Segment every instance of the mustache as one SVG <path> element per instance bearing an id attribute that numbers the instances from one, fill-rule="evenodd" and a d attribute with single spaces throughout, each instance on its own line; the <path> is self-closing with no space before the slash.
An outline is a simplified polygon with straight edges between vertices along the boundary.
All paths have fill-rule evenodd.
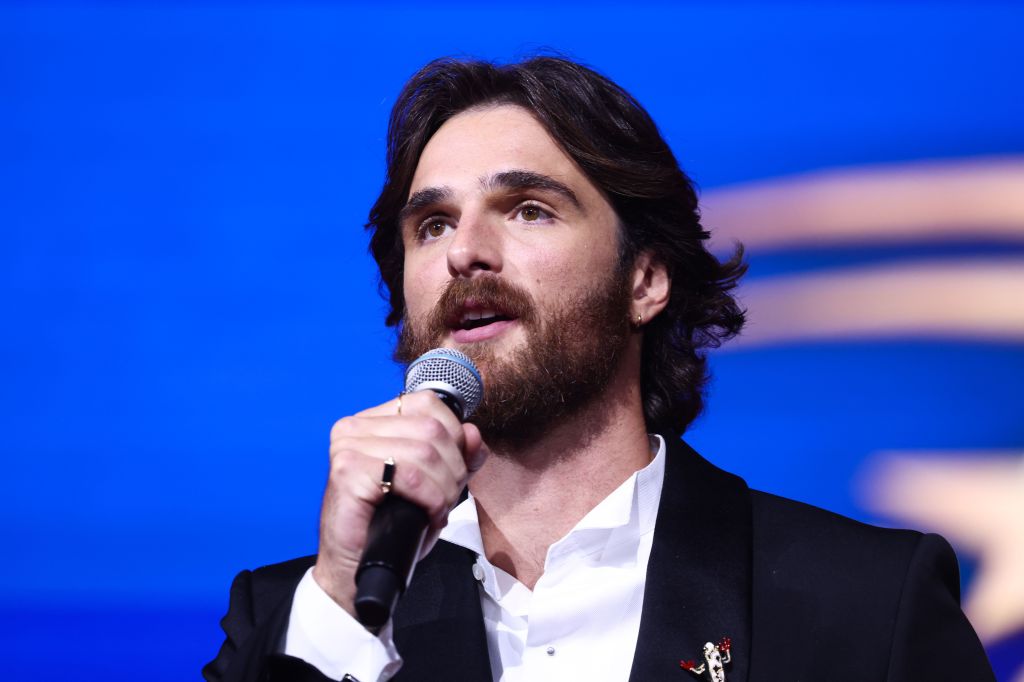
<path id="1" fill-rule="evenodd" d="M 525 324 L 534 323 L 536 315 L 536 307 L 530 294 L 520 286 L 492 275 L 470 279 L 453 279 L 446 286 L 426 323 L 426 330 L 429 335 L 439 339 L 451 328 L 458 326 L 461 317 L 467 307 L 490 309 L 503 316 L 514 318 Z"/>

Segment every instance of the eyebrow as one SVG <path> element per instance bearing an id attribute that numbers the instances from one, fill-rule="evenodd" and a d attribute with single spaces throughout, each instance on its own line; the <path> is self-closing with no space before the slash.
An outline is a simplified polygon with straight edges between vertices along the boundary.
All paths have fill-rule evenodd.
<path id="1" fill-rule="evenodd" d="M 428 206 L 442 202 L 450 198 L 454 193 L 450 187 L 443 186 L 441 187 L 430 187 L 419 190 L 411 195 L 408 201 L 399 212 L 398 219 L 400 225 L 404 223 L 413 215 Z"/>
<path id="2" fill-rule="evenodd" d="M 565 184 L 549 176 L 529 170 L 514 169 L 497 173 L 481 179 L 481 185 L 490 190 L 522 190 L 531 189 L 551 192 L 561 196 L 570 202 L 578 209 L 582 207 L 575 193 Z M 399 224 L 403 224 L 416 213 L 429 206 L 446 201 L 454 195 L 454 191 L 447 186 L 425 188 L 414 192 L 400 211 L 398 217 Z"/>
<path id="3" fill-rule="evenodd" d="M 578 209 L 582 209 L 581 205 L 575 193 L 565 184 L 549 176 L 532 171 L 515 169 L 498 173 L 482 180 L 482 184 L 489 189 L 521 190 L 532 189 L 552 192 L 561 196 L 572 203 Z"/>

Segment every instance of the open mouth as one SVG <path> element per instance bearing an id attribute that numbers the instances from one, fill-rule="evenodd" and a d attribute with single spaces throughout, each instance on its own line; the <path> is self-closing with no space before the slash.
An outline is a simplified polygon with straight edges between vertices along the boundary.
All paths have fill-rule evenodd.
<path id="1" fill-rule="evenodd" d="M 462 313 L 456 327 L 457 329 L 472 330 L 492 324 L 496 322 L 513 320 L 513 318 L 498 311 L 483 309 L 485 310 L 469 310 Z"/>
<path id="2" fill-rule="evenodd" d="M 454 333 L 456 341 L 469 342 L 483 340 L 489 338 L 494 334 L 498 333 L 510 323 L 516 320 L 517 316 L 503 309 L 492 301 L 485 301 L 469 299 L 456 307 L 451 311 L 446 320 L 446 326 Z"/>

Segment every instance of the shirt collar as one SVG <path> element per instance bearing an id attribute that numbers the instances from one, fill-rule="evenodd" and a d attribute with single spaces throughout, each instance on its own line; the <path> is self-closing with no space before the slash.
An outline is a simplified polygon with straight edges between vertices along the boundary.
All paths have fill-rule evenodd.
<path id="1" fill-rule="evenodd" d="M 637 541 L 642 535 L 653 530 L 662 488 L 666 450 L 665 439 L 655 433 L 651 438 L 654 456 L 648 465 L 634 473 L 579 521 L 568 534 L 549 548 L 548 561 L 571 553 L 589 555 L 625 540 Z M 448 523 L 441 533 L 439 538 L 468 549 L 483 557 L 484 553 L 475 500 L 471 494 L 467 499 L 454 508 L 449 515 Z"/>

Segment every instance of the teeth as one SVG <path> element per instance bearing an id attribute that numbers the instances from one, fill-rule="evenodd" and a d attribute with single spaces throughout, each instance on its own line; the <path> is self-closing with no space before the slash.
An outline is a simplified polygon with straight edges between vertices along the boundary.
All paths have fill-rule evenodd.
<path id="1" fill-rule="evenodd" d="M 464 313 L 461 321 L 464 323 L 467 321 L 471 321 L 496 317 L 496 312 L 489 310 L 481 310 L 477 311 L 471 311 Z"/>

